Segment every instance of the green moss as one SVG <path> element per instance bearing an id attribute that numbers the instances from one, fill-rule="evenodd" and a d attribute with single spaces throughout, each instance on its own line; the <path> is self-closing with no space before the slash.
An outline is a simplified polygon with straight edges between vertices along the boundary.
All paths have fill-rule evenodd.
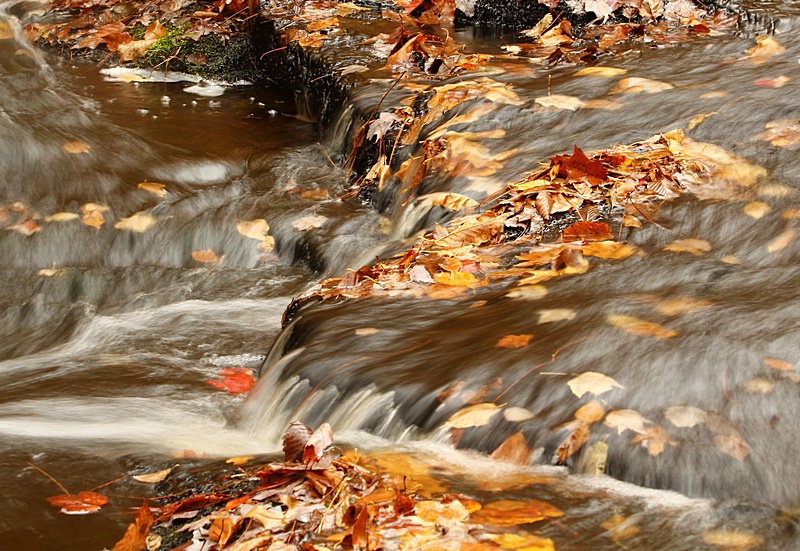
<path id="1" fill-rule="evenodd" d="M 126 32 L 131 36 L 134 41 L 143 40 L 146 32 L 146 27 L 140 23 L 138 23 L 133 26 L 126 29 Z"/>
<path id="2" fill-rule="evenodd" d="M 156 66 L 179 54 L 190 38 L 185 35 L 188 25 L 184 25 L 177 27 L 166 27 L 166 35 L 158 40 L 156 43 L 147 50 L 143 57 L 143 61 L 152 66 Z"/>

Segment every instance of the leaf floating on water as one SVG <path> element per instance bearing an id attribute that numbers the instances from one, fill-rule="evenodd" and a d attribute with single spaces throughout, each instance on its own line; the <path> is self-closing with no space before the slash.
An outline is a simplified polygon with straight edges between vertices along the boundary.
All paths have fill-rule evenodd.
<path id="1" fill-rule="evenodd" d="M 704 423 L 707 417 L 707 412 L 701 409 L 691 406 L 673 406 L 666 410 L 665 414 L 665 418 L 671 422 L 675 426 L 681 428 L 690 428 Z"/>
<path id="2" fill-rule="evenodd" d="M 328 219 L 327 217 L 320 215 L 308 215 L 294 220 L 291 224 L 294 228 L 300 231 L 308 231 L 308 230 L 321 227 Z"/>
<path id="3" fill-rule="evenodd" d="M 472 514 L 471 518 L 474 522 L 498 526 L 512 526 L 537 522 L 549 518 L 555 518 L 563 516 L 563 512 L 556 507 L 547 503 L 535 500 L 525 501 L 502 500 L 484 505 L 482 509 Z"/>
<path id="4" fill-rule="evenodd" d="M 520 422 L 528 420 L 533 418 L 536 416 L 531 412 L 524 408 L 513 406 L 507 408 L 503 411 L 503 415 L 506 420 L 510 422 Z"/>
<path id="5" fill-rule="evenodd" d="M 477 207 L 479 203 L 475 200 L 467 196 L 461 194 L 450 192 L 438 192 L 425 195 L 419 198 L 419 204 L 430 204 L 434 206 L 439 206 L 451 211 L 456 211 L 464 209 Z"/>
<path id="6" fill-rule="evenodd" d="M 792 228 L 787 228 L 767 245 L 767 250 L 771 253 L 776 253 L 786 248 L 796 237 L 796 231 Z"/>
<path id="7" fill-rule="evenodd" d="M 744 461 L 751 451 L 750 446 L 743 441 L 738 430 L 719 414 L 709 413 L 705 422 L 705 426 L 714 434 L 714 442 L 721 451 L 729 455 L 740 462 Z"/>
<path id="8" fill-rule="evenodd" d="M 707 241 L 701 239 L 691 238 L 687 238 L 685 239 L 680 239 L 668 244 L 664 248 L 664 250 L 679 253 L 685 252 L 699 256 L 711 250 L 711 244 Z"/>
<path id="9" fill-rule="evenodd" d="M 796 369 L 795 365 L 786 361 L 778 359 L 770 358 L 765 358 L 763 363 L 773 369 L 781 371 L 795 371 Z"/>
<path id="10" fill-rule="evenodd" d="M 768 122 L 765 126 L 766 130 L 752 139 L 752 141 L 765 141 L 769 142 L 774 146 L 793 150 L 800 146 L 800 121 L 797 119 L 781 119 Z"/>
<path id="11" fill-rule="evenodd" d="M 87 514 L 96 512 L 104 505 L 108 503 L 108 498 L 103 495 L 93 492 L 83 491 L 76 494 L 63 494 L 46 498 L 49 503 L 54 506 L 60 508 L 60 512 L 66 514 Z"/>
<path id="12" fill-rule="evenodd" d="M 206 249 L 204 250 L 192 251 L 191 255 L 194 260 L 198 262 L 205 263 L 213 263 L 218 261 L 219 259 L 215 252 L 211 249 Z"/>
<path id="13" fill-rule="evenodd" d="M 647 431 L 644 424 L 649 422 L 637 411 L 628 409 L 610 411 L 606 417 L 604 423 L 611 428 L 616 428 L 620 435 L 627 429 L 639 434 L 646 434 Z"/>
<path id="14" fill-rule="evenodd" d="M 133 475 L 132 478 L 140 482 L 147 483 L 157 483 L 163 481 L 169 474 L 172 470 L 172 468 L 168 468 L 156 472 L 137 475 Z"/>
<path id="15" fill-rule="evenodd" d="M 771 88 L 775 89 L 784 87 L 790 80 L 787 76 L 782 75 L 772 79 L 756 79 L 753 83 L 757 86 L 765 88 Z"/>
<path id="16" fill-rule="evenodd" d="M 126 531 L 121 540 L 119 540 L 111 551 L 140 551 L 147 547 L 147 538 L 154 521 L 152 513 L 146 500 L 138 510 L 135 521 L 127 527 Z"/>
<path id="17" fill-rule="evenodd" d="M 495 346 L 499 348 L 521 348 L 529 345 L 530 341 L 535 337 L 531 334 L 520 334 L 518 335 L 507 335 L 501 338 Z"/>
<path id="18" fill-rule="evenodd" d="M 581 250 L 584 256 L 594 257 L 613 260 L 624 260 L 638 251 L 634 246 L 628 244 L 611 241 L 596 241 L 582 246 Z"/>
<path id="19" fill-rule="evenodd" d="M 504 549 L 520 551 L 555 551 L 554 543 L 551 539 L 527 534 L 521 535 L 509 533 L 503 534 L 487 534 L 486 536 L 497 545 Z"/>
<path id="20" fill-rule="evenodd" d="M 585 102 L 579 98 L 574 96 L 562 95 L 554 94 L 556 95 L 550 95 L 538 97 L 535 100 L 536 103 L 544 107 L 574 111 L 585 106 Z"/>
<path id="21" fill-rule="evenodd" d="M 643 93 L 653 94 L 663 92 L 674 88 L 674 86 L 665 82 L 639 77 L 628 77 L 620 80 L 616 86 L 612 89 L 611 94 L 636 93 Z"/>
<path id="22" fill-rule="evenodd" d="M 610 67 L 605 67 L 595 66 L 593 67 L 587 67 L 576 72 L 574 76 L 587 76 L 610 77 L 620 76 L 628 72 L 626 69 Z"/>
<path id="23" fill-rule="evenodd" d="M 538 324 L 553 323 L 553 322 L 568 321 L 575 319 L 577 317 L 577 313 L 575 310 L 567 308 L 557 308 L 553 309 L 544 309 L 538 311 Z"/>
<path id="24" fill-rule="evenodd" d="M 33 220 L 27 220 L 17 224 L 11 225 L 5 228 L 6 230 L 15 231 L 24 235 L 29 236 L 37 232 L 41 231 L 42 227 Z"/>
<path id="25" fill-rule="evenodd" d="M 223 368 L 221 372 L 221 379 L 217 380 L 212 380 L 206 381 L 207 384 L 226 391 L 233 395 L 240 395 L 249 392 L 255 384 L 256 380 L 251 369 L 247 368 Z"/>
<path id="26" fill-rule="evenodd" d="M 668 317 L 671 317 L 707 308 L 711 306 L 712 302 L 707 300 L 688 297 L 680 297 L 656 302 L 655 307 L 656 311 Z"/>
<path id="27" fill-rule="evenodd" d="M 264 219 L 256 219 L 253 220 L 241 222 L 237 224 L 237 231 L 242 235 L 262 242 L 268 235 L 269 225 Z"/>
<path id="28" fill-rule="evenodd" d="M 492 452 L 491 457 L 497 460 L 506 461 L 520 465 L 529 465 L 532 454 L 532 451 L 528 445 L 525 437 L 522 432 L 518 432 L 508 437 L 505 441 Z"/>
<path id="29" fill-rule="evenodd" d="M 771 209 L 767 204 L 759 201 L 755 201 L 748 204 L 744 207 L 743 212 L 747 215 L 755 219 L 759 219 L 769 213 Z"/>
<path id="30" fill-rule="evenodd" d="M 166 196 L 166 190 L 164 184 L 149 182 L 142 182 L 137 185 L 137 187 L 155 195 L 162 198 Z"/>
<path id="31" fill-rule="evenodd" d="M 753 548 L 761 546 L 763 542 L 763 538 L 759 536 L 735 531 L 711 531 L 703 533 L 703 541 L 708 544 L 717 546 L 727 551 L 746 551 Z"/>
<path id="32" fill-rule="evenodd" d="M 656 323 L 643 320 L 632 316 L 613 314 L 609 314 L 607 318 L 608 323 L 633 335 L 640 336 L 653 336 L 660 340 L 677 336 L 677 332 L 666 328 Z"/>
<path id="33" fill-rule="evenodd" d="M 78 214 L 69 212 L 59 212 L 47 216 L 45 219 L 46 222 L 65 222 L 79 219 L 80 217 Z"/>
<path id="34" fill-rule="evenodd" d="M 116 223 L 114 227 L 117 229 L 126 230 L 140 233 L 146 231 L 151 227 L 156 224 L 157 219 L 148 213 L 144 212 L 139 212 L 127 218 L 123 219 Z"/>
<path id="35" fill-rule="evenodd" d="M 92 147 L 87 144 L 79 141 L 67 141 L 62 146 L 63 151 L 68 154 L 81 154 L 88 153 Z"/>
<path id="36" fill-rule="evenodd" d="M 571 391 L 580 399 L 584 394 L 589 393 L 595 396 L 603 394 L 615 388 L 625 388 L 612 378 L 600 373 L 588 371 L 574 378 L 567 383 Z"/>
<path id="37" fill-rule="evenodd" d="M 588 440 L 590 435 L 590 424 L 578 421 L 570 426 L 574 427 L 564 440 L 560 444 L 556 451 L 556 455 L 558 459 L 558 464 L 563 464 L 581 449 Z"/>
<path id="38" fill-rule="evenodd" d="M 492 419 L 502 408 L 492 403 L 483 403 L 466 407 L 452 415 L 444 424 L 445 427 L 460 428 L 469 428 L 487 425 Z"/>
<path id="39" fill-rule="evenodd" d="M 583 422 L 589 424 L 599 421 L 605 416 L 606 411 L 603 405 L 594 399 L 593 401 L 588 403 L 576 410 L 574 417 Z"/>
<path id="40" fill-rule="evenodd" d="M 666 445 L 678 446 L 677 442 L 672 441 L 669 435 L 663 428 L 658 425 L 653 425 L 646 429 L 644 433 L 636 436 L 631 440 L 632 444 L 640 444 L 647 449 L 650 455 L 655 457 L 663 453 Z"/>
<path id="41" fill-rule="evenodd" d="M 606 535 L 610 537 L 611 541 L 615 542 L 638 535 L 640 531 L 639 527 L 622 515 L 614 515 L 604 521 L 600 526 L 606 531 Z"/>
<path id="42" fill-rule="evenodd" d="M 761 378 L 757 378 L 748 381 L 743 384 L 744 388 L 746 392 L 753 393 L 761 393 L 765 395 L 771 393 L 774 388 L 774 382 Z"/>
<path id="43" fill-rule="evenodd" d="M 106 222 L 102 213 L 110 210 L 109 207 L 93 203 L 86 203 L 81 208 L 83 215 L 81 218 L 81 222 L 86 225 L 92 227 L 99 228 Z"/>
<path id="44" fill-rule="evenodd" d="M 756 64 L 761 64 L 766 62 L 776 55 L 782 54 L 786 50 L 775 38 L 770 35 L 756 36 L 756 44 L 747 51 L 744 59 L 748 60 Z"/>

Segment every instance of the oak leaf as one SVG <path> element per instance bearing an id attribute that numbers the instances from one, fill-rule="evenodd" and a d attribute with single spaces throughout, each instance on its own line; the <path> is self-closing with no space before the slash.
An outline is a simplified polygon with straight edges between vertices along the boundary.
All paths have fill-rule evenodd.
<path id="1" fill-rule="evenodd" d="M 566 178 L 568 182 L 578 182 L 585 181 L 593 185 L 597 185 L 603 183 L 607 177 L 607 172 L 601 161 L 589 159 L 585 154 L 578 146 L 574 146 L 574 151 L 572 155 L 563 155 L 557 156 L 551 159 L 551 166 L 560 165 L 559 171 L 559 175 Z"/>

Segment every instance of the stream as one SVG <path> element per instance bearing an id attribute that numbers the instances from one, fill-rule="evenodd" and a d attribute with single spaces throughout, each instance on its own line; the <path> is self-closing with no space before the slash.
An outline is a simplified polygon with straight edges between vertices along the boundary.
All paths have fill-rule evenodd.
<path id="1" fill-rule="evenodd" d="M 551 486 L 505 486 L 498 496 L 551 500 L 567 513 L 561 524 L 542 528 L 560 549 L 719 549 L 701 538 L 703 530 L 740 530 L 758 534 L 767 549 L 800 548 L 796 513 L 800 504 L 800 381 L 763 364 L 772 357 L 799 366 L 800 239 L 774 250 L 774 239 L 797 225 L 800 160 L 795 151 L 755 139 L 772 120 L 797 119 L 800 102 L 800 5 L 795 2 L 759 2 L 754 8 L 772 16 L 784 53 L 760 64 L 737 62 L 754 42 L 752 33 L 727 34 L 664 47 L 640 48 L 601 63 L 673 85 L 659 94 L 624 94 L 621 109 L 542 110 L 533 101 L 552 92 L 588 100 L 609 98 L 615 79 L 576 76 L 572 66 L 488 75 L 513 86 L 524 105 L 500 105 L 488 116 L 457 128 L 463 132 L 504 131 L 482 143 L 494 154 L 515 150 L 486 177 L 455 172 L 427 178 L 418 194 L 447 191 L 482 199 L 554 155 L 632 142 L 688 125 L 697 115 L 712 114 L 687 133 L 698 141 L 719 145 L 765 168 L 769 175 L 752 194 L 771 209 L 759 219 L 743 214 L 744 202 L 685 198 L 662 205 L 656 221 L 626 235 L 645 255 L 600 264 L 587 273 L 548 283 L 546 295 L 490 287 L 436 300 L 401 297 L 324 303 L 306 308 L 281 331 L 281 316 L 292 299 L 325 277 L 338 276 L 411 245 L 413 236 L 453 217 L 446 210 L 382 196 L 380 210 L 354 199 L 337 200 L 348 188 L 343 164 L 353 129 L 391 84 L 381 79 L 355 89 L 338 119 L 322 131 L 307 119 L 293 94 L 249 85 L 229 86 L 217 97 L 192 94 L 191 82 L 126 82 L 111 78 L 97 66 L 59 59 L 30 45 L 20 34 L 27 19 L 38 17 L 35 3 L 0 3 L 0 444 L 0 549 L 71 551 L 111 548 L 130 520 L 129 510 L 148 489 L 132 480 L 114 486 L 113 504 L 94 515 L 65 516 L 44 500 L 62 491 L 29 463 L 46 471 L 72 492 L 88 490 L 133 472 L 279 451 L 282 432 L 294 418 L 313 426 L 329 421 L 341 445 L 408 454 L 449 480 L 454 490 L 486 496 L 486 480 L 513 476 L 525 470 L 484 457 L 518 429 L 533 445 L 536 468 L 559 481 Z M 624 385 L 606 397 L 615 408 L 635 410 L 667 427 L 679 443 L 656 457 L 613 430 L 592 437 L 608 444 L 607 477 L 587 477 L 550 464 L 564 433 L 558 429 L 579 407 L 563 376 L 587 371 L 602 372 Z M 503 402 L 535 413 L 522 429 L 503 419 L 464 433 L 455 449 L 442 424 L 477 393 L 496 390 L 505 381 Z M 750 450 L 742 461 L 720 451 L 707 431 L 669 426 L 662 412 L 683 404 L 726 416 Z M 652 319 L 676 331 L 678 338 L 659 340 L 625 334 L 605 323 L 608 312 Z M 227 368 L 250 368 L 261 377 L 249 396 L 233 396 L 207 383 Z M 640 532 L 622 547 L 596 527 L 613 514 L 637 519 Z M 267 219 L 277 247 L 267 252 L 236 230 L 238 222 Z M 498 52 L 505 39 L 460 28 L 456 36 L 476 51 Z M 88 203 L 105 206 L 99 228 L 74 219 L 42 221 L 53 213 L 77 213 Z M 669 253 L 662 248 L 679 237 L 700 237 L 712 245 L 704 255 Z M 158 221 L 145 232 L 123 231 L 114 224 L 146 209 Z M 679 313 L 653 309 L 655 304 L 689 297 L 705 307 Z M 497 341 L 508 334 L 535 334 L 530 348 L 496 348 Z M 36 212 L 39 228 L 29 235 L 10 226 Z M 328 220 L 304 232 L 292 223 L 316 215 Z M 572 311 L 555 322 L 539 323 L 541 311 Z M 217 262 L 199 263 L 192 252 L 213 250 Z M 163 197 L 138 185 L 147 182 L 165 185 Z M 68 153 L 66 143 L 90 146 L 86 153 Z M 387 104 L 409 95 L 398 88 L 387 96 Z M 534 376 L 528 370 L 557 356 L 556 360 Z"/>

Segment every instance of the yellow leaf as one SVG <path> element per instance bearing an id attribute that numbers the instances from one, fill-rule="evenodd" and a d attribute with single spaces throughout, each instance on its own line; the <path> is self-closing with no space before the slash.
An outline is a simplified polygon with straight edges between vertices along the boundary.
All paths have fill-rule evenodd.
<path id="1" fill-rule="evenodd" d="M 761 196 L 781 198 L 782 197 L 787 197 L 795 194 L 796 190 L 793 188 L 783 184 L 763 184 L 757 190 L 757 194 Z"/>
<path id="2" fill-rule="evenodd" d="M 767 248 L 770 253 L 775 253 L 780 251 L 787 247 L 796 237 L 796 231 L 792 228 L 787 228 L 768 244 Z"/>
<path id="3" fill-rule="evenodd" d="M 225 461 L 227 464 L 231 464 L 235 466 L 239 466 L 244 465 L 254 458 L 254 456 L 236 456 L 230 458 Z"/>
<path id="4" fill-rule="evenodd" d="M 149 182 L 142 182 L 137 185 L 137 187 L 153 194 L 159 197 L 165 197 L 166 193 L 165 185 L 164 184 Z"/>
<path id="5" fill-rule="evenodd" d="M 770 35 L 764 35 L 756 38 L 756 43 L 754 46 L 747 50 L 745 59 L 749 60 L 756 64 L 764 63 L 774 56 L 785 52 L 785 48 L 781 45 Z"/>
<path id="6" fill-rule="evenodd" d="M 741 264 L 741 262 L 739 258 L 733 255 L 726 255 L 719 260 L 724 263 L 733 265 L 737 265 Z"/>
<path id="7" fill-rule="evenodd" d="M 563 512 L 556 507 L 547 503 L 535 500 L 525 501 L 502 500 L 484 505 L 482 509 L 471 515 L 471 520 L 477 523 L 498 526 L 511 526 L 536 522 L 549 518 L 555 518 L 563 516 Z"/>
<path id="8" fill-rule="evenodd" d="M 637 217 L 632 215 L 626 214 L 623 218 L 622 222 L 624 227 L 629 227 L 642 228 L 642 223 Z"/>
<path id="9" fill-rule="evenodd" d="M 237 231 L 242 235 L 259 241 L 263 241 L 267 237 L 269 229 L 268 223 L 263 219 L 254 219 L 256 220 L 245 221 L 237 224 Z"/>
<path id="10" fill-rule="evenodd" d="M 376 334 L 379 332 L 379 329 L 371 327 L 367 327 L 363 328 L 359 328 L 355 330 L 355 334 L 361 336 L 368 336 Z"/>
<path id="11" fill-rule="evenodd" d="M 555 547 L 553 541 L 549 539 L 527 534 L 523 535 L 509 533 L 503 534 L 487 534 L 487 537 L 503 549 L 508 549 L 518 551 L 555 551 Z"/>
<path id="12" fill-rule="evenodd" d="M 92 147 L 87 144 L 79 141 L 68 141 L 63 144 L 62 148 L 65 153 L 72 154 L 79 154 L 88 153 Z"/>
<path id="13" fill-rule="evenodd" d="M 544 285 L 524 285 L 518 287 L 506 294 L 509 298 L 514 298 L 526 300 L 538 300 L 547 295 L 548 291 Z"/>
<path id="14" fill-rule="evenodd" d="M 770 368 L 781 371 L 794 371 L 796 368 L 794 364 L 787 362 L 783 360 L 771 358 L 768 358 L 763 361 L 765 365 L 769 366 Z"/>
<path id="15" fill-rule="evenodd" d="M 659 324 L 642 320 L 631 316 L 614 314 L 609 314 L 607 318 L 608 323 L 629 333 L 638 336 L 654 336 L 659 340 L 677 336 L 677 332 L 673 330 L 665 328 Z"/>
<path id="16" fill-rule="evenodd" d="M 712 304 L 709 300 L 698 299 L 687 297 L 680 297 L 672 299 L 657 302 L 655 308 L 658 312 L 666 316 L 670 317 L 702 309 L 707 308 Z"/>
<path id="17" fill-rule="evenodd" d="M 587 76 L 610 77 L 620 76 L 628 72 L 626 69 L 610 67 L 604 67 L 597 66 L 593 67 L 588 67 L 580 70 L 575 73 L 575 76 Z"/>
<path id="18" fill-rule="evenodd" d="M 750 216 L 755 219 L 759 219 L 766 215 L 771 210 L 769 206 L 765 203 L 759 201 L 755 201 L 748 204 L 744 207 L 743 211 L 746 215 Z"/>
<path id="19" fill-rule="evenodd" d="M 168 468 L 163 470 L 155 472 L 132 476 L 132 478 L 140 482 L 147 483 L 157 483 L 163 481 L 169 474 L 173 468 Z"/>
<path id="20" fill-rule="evenodd" d="M 597 396 L 615 388 L 625 388 L 612 378 L 600 373 L 588 371 L 590 372 L 585 372 L 569 381 L 568 385 L 572 392 L 579 398 L 588 393 Z"/>
<path id="21" fill-rule="evenodd" d="M 458 193 L 438 192 L 422 196 L 419 200 L 421 204 L 430 204 L 434 206 L 440 206 L 446 209 L 453 211 L 476 207 L 479 203 L 475 200 L 467 196 Z"/>
<path id="22" fill-rule="evenodd" d="M 483 403 L 466 407 L 452 415 L 443 425 L 447 427 L 458 428 L 467 428 L 487 425 L 491 420 L 502 408 L 492 403 Z"/>
<path id="23" fill-rule="evenodd" d="M 257 248 L 264 252 L 269 252 L 273 250 L 275 246 L 275 241 L 274 237 L 270 236 L 266 236 L 264 240 L 257 244 Z"/>
<path id="24" fill-rule="evenodd" d="M 453 286 L 469 286 L 474 284 L 479 281 L 473 274 L 466 272 L 444 272 L 437 274 L 433 279 L 438 283 Z"/>
<path id="25" fill-rule="evenodd" d="M 45 219 L 46 222 L 63 222 L 75 220 L 79 219 L 80 217 L 77 213 L 63 212 L 59 212 L 47 216 Z"/>
<path id="26" fill-rule="evenodd" d="M 617 542 L 622 539 L 632 537 L 639 534 L 640 530 L 635 524 L 622 515 L 614 515 L 604 521 L 600 526 L 606 530 L 607 534 L 613 542 Z"/>
<path id="27" fill-rule="evenodd" d="M 145 212 L 139 212 L 127 218 L 123 219 L 116 223 L 114 227 L 117 229 L 127 230 L 135 232 L 144 232 L 158 222 L 157 219 L 151 215 Z"/>
<path id="28" fill-rule="evenodd" d="M 701 239 L 691 238 L 677 240 L 665 246 L 663 250 L 680 253 L 685 252 L 697 255 L 701 255 L 711 250 L 711 244 L 707 241 Z"/>
<path id="29" fill-rule="evenodd" d="M 501 338 L 496 345 L 496 347 L 503 348 L 521 348 L 527 346 L 535 335 L 529 334 L 520 334 L 518 335 L 507 335 Z"/>
<path id="30" fill-rule="evenodd" d="M 763 540 L 760 536 L 734 531 L 711 531 L 703 533 L 703 539 L 706 544 L 717 546 L 729 551 L 744 551 L 761 545 Z"/>
<path id="31" fill-rule="evenodd" d="M 592 242 L 582 246 L 581 250 L 584 256 L 588 256 L 616 260 L 621 260 L 627 258 L 636 252 L 636 248 L 630 245 L 613 241 L 599 241 Z"/>

